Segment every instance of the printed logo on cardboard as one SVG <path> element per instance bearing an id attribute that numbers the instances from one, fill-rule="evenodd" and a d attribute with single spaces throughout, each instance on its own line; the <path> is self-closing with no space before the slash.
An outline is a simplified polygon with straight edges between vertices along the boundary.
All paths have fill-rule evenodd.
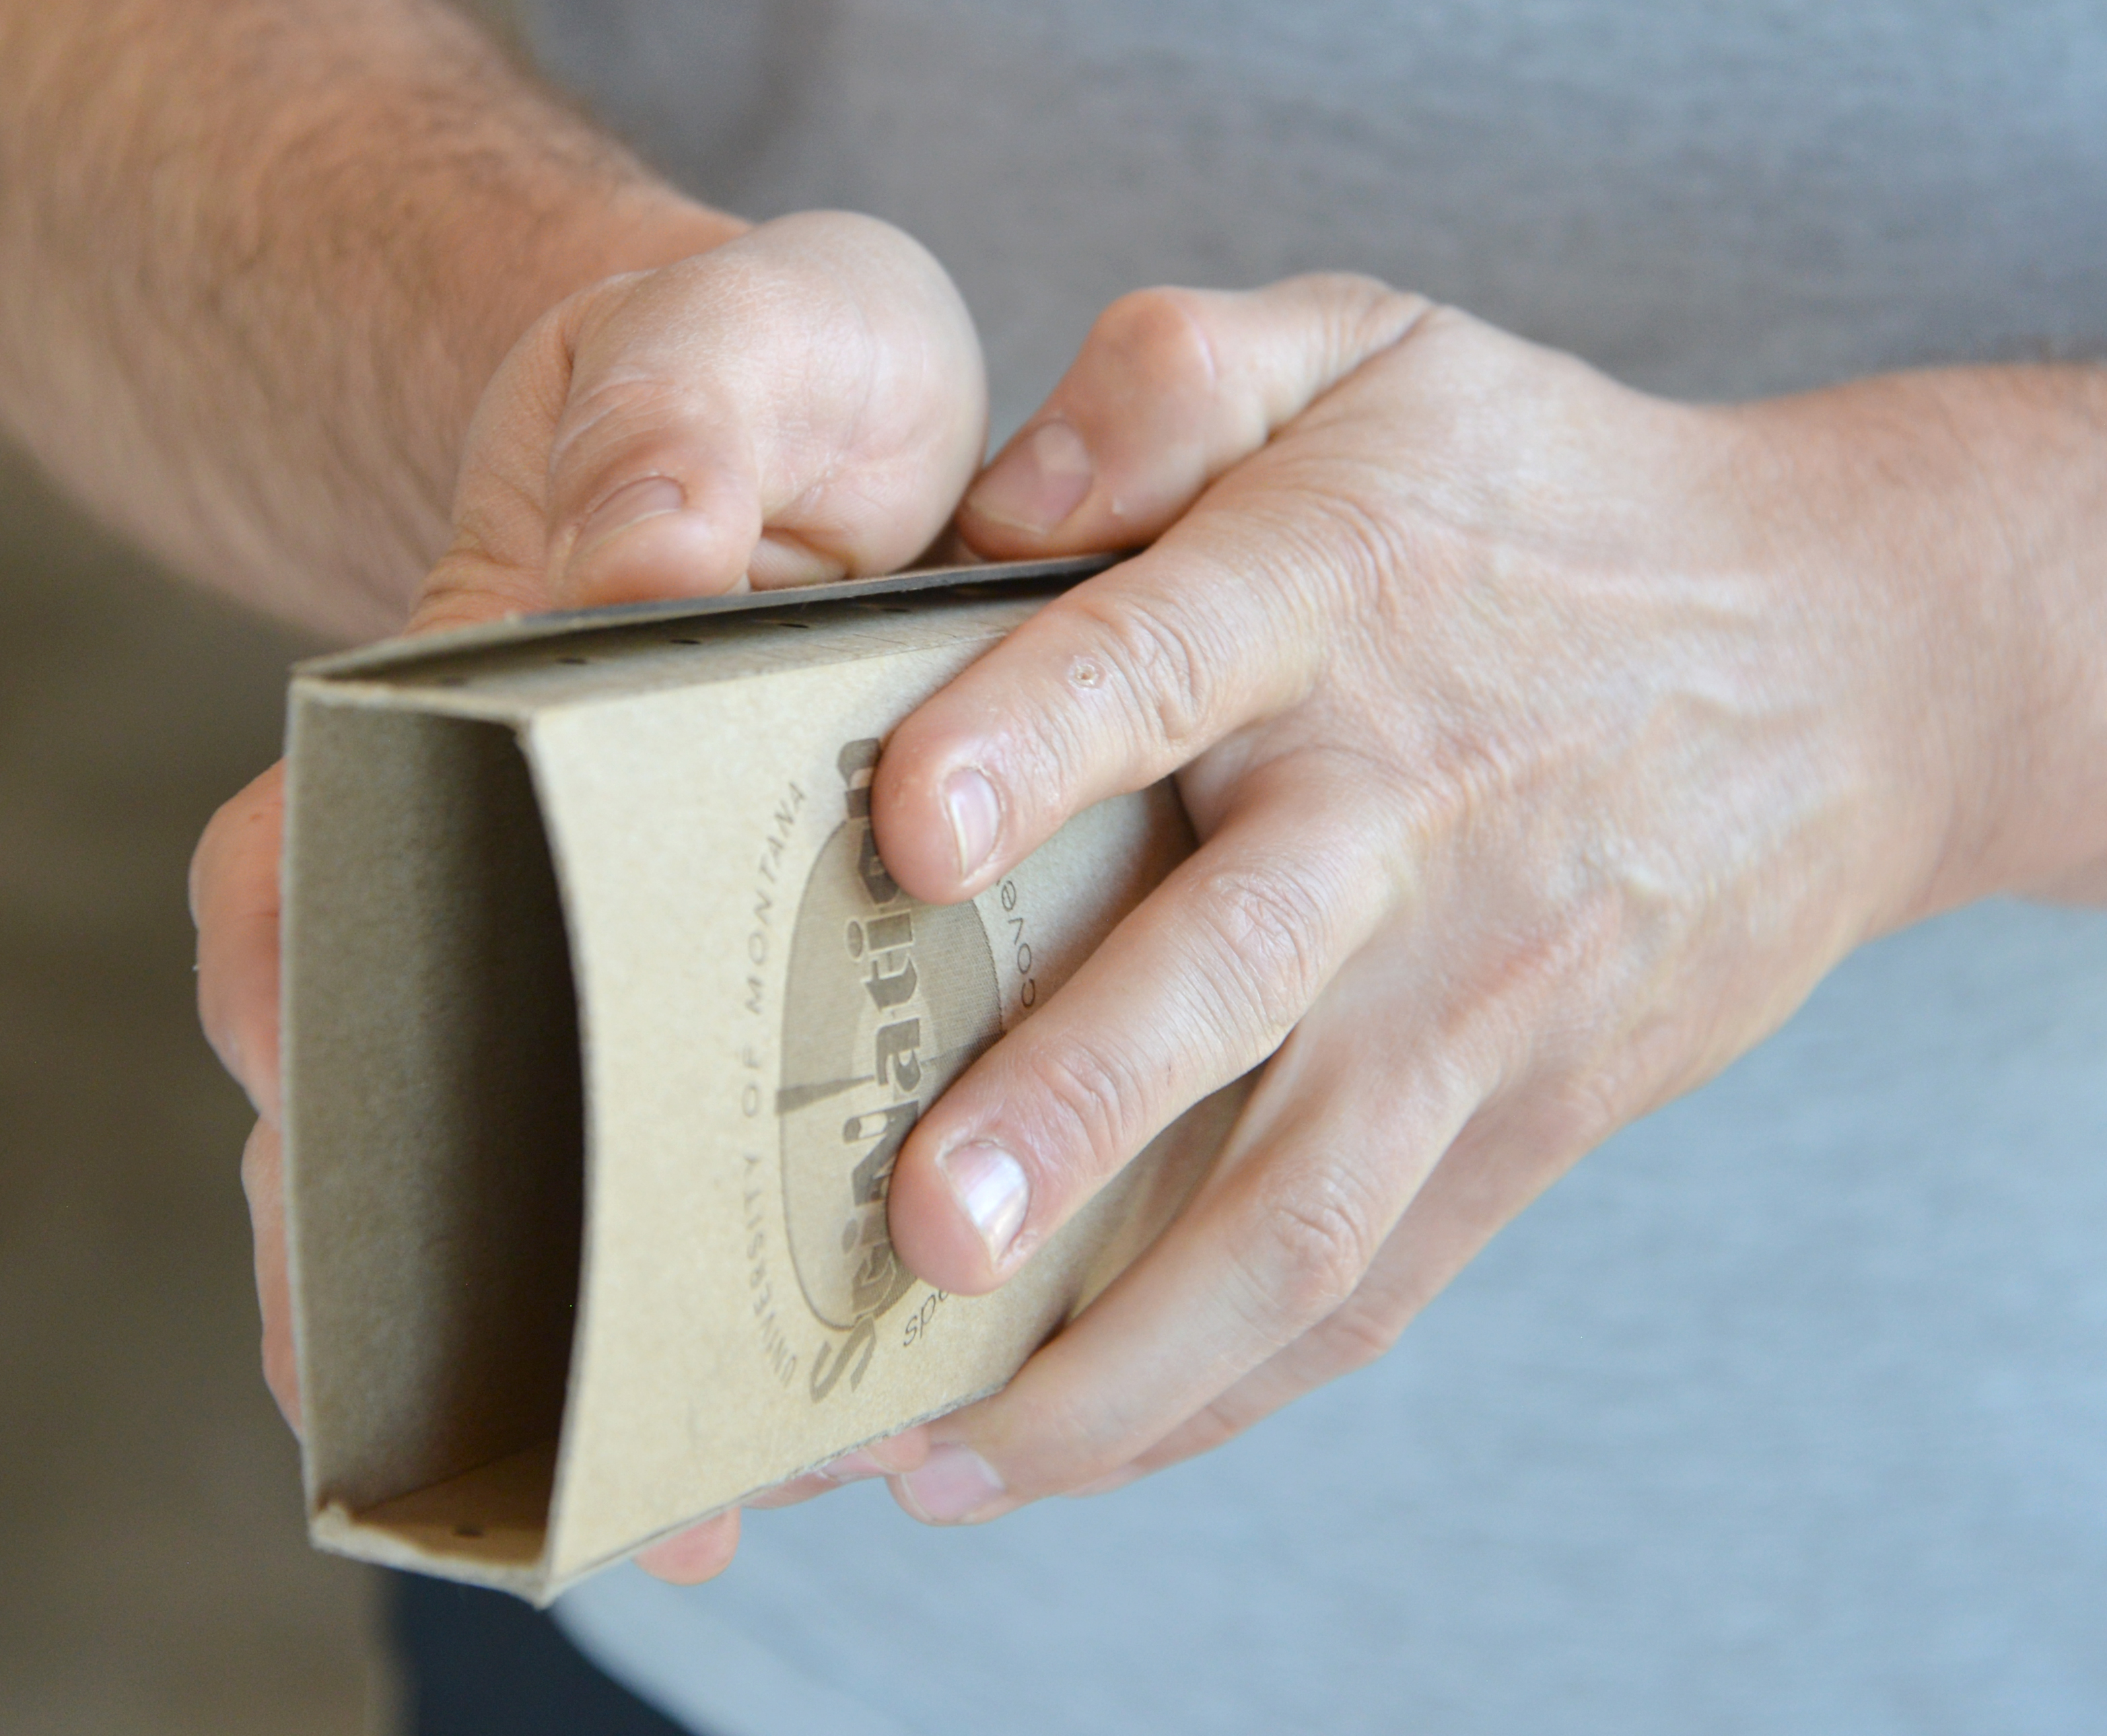
<path id="1" fill-rule="evenodd" d="M 885 871 L 871 834 L 869 780 L 881 744 L 867 738 L 844 746 L 836 762 L 844 786 L 845 818 L 819 851 L 800 899 L 790 945 L 783 1016 L 781 1082 L 777 1100 L 788 1246 L 799 1285 L 815 1317 L 849 1338 L 813 1361 L 811 1396 L 823 1399 L 847 1372 L 851 1388 L 860 1383 L 876 1343 L 875 1323 L 916 1281 L 893 1253 L 886 1223 L 892 1167 L 919 1115 L 1001 1031 L 998 980 L 990 944 L 974 906 L 930 907 L 905 895 Z"/>

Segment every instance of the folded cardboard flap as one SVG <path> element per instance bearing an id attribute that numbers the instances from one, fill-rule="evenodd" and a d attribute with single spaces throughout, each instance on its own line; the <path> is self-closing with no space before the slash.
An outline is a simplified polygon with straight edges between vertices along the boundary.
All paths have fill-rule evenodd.
<path id="1" fill-rule="evenodd" d="M 870 780 L 885 732 L 1087 567 L 1037 567 L 1027 587 L 896 585 L 538 621 L 384 648 L 308 666 L 295 681 L 289 749 L 284 994 L 287 1215 L 312 1534 L 339 1551 L 548 1597 L 582 1573 L 859 1443 L 990 1392 L 1148 1243 L 1220 1142 L 1236 1098 L 1224 1092 L 1177 1122 L 994 1295 L 953 1298 L 918 1281 L 892 1250 L 886 1207 L 892 1165 L 922 1112 L 988 1044 L 1032 1012 L 1193 846 L 1169 786 L 1099 804 L 971 903 L 940 910 L 910 899 L 886 873 L 870 830 Z"/>
<path id="2" fill-rule="evenodd" d="M 455 1567 L 458 1576 L 532 1595 L 546 1551 L 559 1442 L 553 1436 L 528 1448 L 357 1513 L 332 1502 L 317 1513 L 314 1527 L 317 1541 L 393 1565 L 429 1572 Z"/>
<path id="3" fill-rule="evenodd" d="M 389 1526 L 388 1504 L 423 1491 L 402 1517 L 427 1548 L 434 1518 L 522 1550 L 523 1454 L 537 1467 L 544 1518 L 562 1412 L 579 1278 L 585 1154 L 577 1008 L 560 899 L 531 778 L 514 731 L 504 724 L 401 711 L 317 708 L 303 720 L 303 855 L 309 880 L 321 879 L 302 947 L 303 1042 L 332 1055 L 330 1067 L 303 1074 L 303 1175 L 317 1185 L 306 1208 L 333 1227 L 300 1247 L 305 1335 L 325 1343 L 365 1346 L 362 1357 L 314 1358 L 307 1403 L 329 1423 L 316 1438 L 315 1478 L 330 1503 Z"/>

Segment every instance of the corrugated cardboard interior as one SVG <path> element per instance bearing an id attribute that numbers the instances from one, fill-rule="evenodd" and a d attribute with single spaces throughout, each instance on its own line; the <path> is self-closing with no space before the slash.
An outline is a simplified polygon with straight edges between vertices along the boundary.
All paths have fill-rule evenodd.
<path id="1" fill-rule="evenodd" d="M 308 703 L 298 711 L 296 825 L 288 843 L 289 893 L 303 915 L 289 944 L 287 1070 L 307 1083 L 288 1106 L 299 1156 L 290 1202 L 312 1510 L 396 1539 L 410 1555 L 447 1554 L 503 1580 L 539 1561 L 569 1358 L 581 1246 L 583 1142 L 577 1013 L 560 904 L 528 772 L 513 731 L 505 725 L 367 706 Z M 363 1552 L 393 1555 L 381 1535 Z"/>

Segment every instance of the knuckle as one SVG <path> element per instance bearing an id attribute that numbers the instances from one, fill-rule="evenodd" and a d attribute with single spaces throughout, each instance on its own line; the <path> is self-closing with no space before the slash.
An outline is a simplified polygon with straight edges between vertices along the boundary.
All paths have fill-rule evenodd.
<path id="1" fill-rule="evenodd" d="M 1150 1394 L 1094 1383 L 1083 1385 L 1064 1384 L 1058 1391 L 1039 1393 L 1013 1403 L 1013 1388 L 1000 1399 L 1009 1411 L 1002 1433 L 1010 1441 L 1030 1442 L 1028 1451 L 1004 1462 L 1005 1476 L 1013 1492 L 1034 1499 L 1065 1492 L 1115 1473 L 1125 1466 L 1158 1431 Z"/>
<path id="2" fill-rule="evenodd" d="M 1395 1308 L 1364 1302 L 1359 1292 L 1321 1323 L 1312 1335 L 1314 1366 L 1310 1371 L 1315 1379 L 1325 1382 L 1372 1364 L 1390 1352 L 1402 1335 L 1407 1317 Z"/>
<path id="3" fill-rule="evenodd" d="M 1350 271 L 1332 271 L 1310 274 L 1302 280 L 1316 287 L 1342 314 L 1372 317 L 1381 310 L 1417 311 L 1428 306 L 1423 297 L 1397 289 L 1384 280 L 1368 273 Z"/>
<path id="4" fill-rule="evenodd" d="M 283 1191 L 282 1148 L 279 1139 L 267 1121 L 258 1118 L 244 1146 L 239 1168 L 240 1179 L 253 1213 L 279 1210 Z"/>
<path id="5" fill-rule="evenodd" d="M 1238 1402 L 1234 1388 L 1232 1392 L 1211 1401 L 1178 1429 L 1171 1440 L 1161 1444 L 1170 1451 L 1144 1453 L 1139 1462 L 1147 1469 L 1155 1469 L 1179 1460 L 1211 1451 L 1243 1433 L 1255 1420 Z"/>
<path id="6" fill-rule="evenodd" d="M 1211 710 L 1211 651 L 1186 612 L 1129 594 L 1113 599 L 1093 597 L 1085 590 L 1072 605 L 1085 624 L 1089 635 L 1114 668 L 1125 705 L 1128 725 L 1142 750 L 1173 755 L 1201 731 Z"/>
<path id="7" fill-rule="evenodd" d="M 186 892 L 188 911 L 194 930 L 202 931 L 206 924 L 214 878 L 219 869 L 226 836 L 225 808 L 214 814 L 194 849 L 186 872 Z"/>
<path id="8" fill-rule="evenodd" d="M 586 517 L 607 499 L 632 482 L 657 475 L 684 478 L 693 469 L 692 454 L 709 443 L 697 404 L 674 384 L 641 370 L 626 370 L 602 377 L 573 394 L 550 442 L 548 472 L 550 505 L 558 518 Z"/>
<path id="9" fill-rule="evenodd" d="M 1098 359 L 1121 380 L 1123 396 L 1142 390 L 1154 395 L 1211 391 L 1219 375 L 1207 327 L 1207 297 L 1194 290 L 1161 286 L 1131 292 L 1115 301 L 1099 316 L 1090 337 Z"/>
<path id="10" fill-rule="evenodd" d="M 1027 1084 L 1041 1107 L 1040 1114 L 1054 1123 L 1050 1138 L 1037 1143 L 1044 1163 L 1048 1153 L 1081 1152 L 1088 1173 L 1071 1158 L 1067 1163 L 1079 1172 L 1058 1179 L 1084 1186 L 1116 1168 L 1148 1124 L 1152 1095 L 1143 1074 L 1100 1047 L 1071 1036 L 1036 1047 L 1026 1061 Z"/>
<path id="11" fill-rule="evenodd" d="M 1606 1067 L 1569 1078 L 1547 1092 L 1542 1149 L 1570 1161 L 1595 1147 L 1633 1117 L 1640 1093 L 1623 1068 Z"/>
<path id="12" fill-rule="evenodd" d="M 550 460 L 552 471 L 559 475 L 589 471 L 618 451 L 681 419 L 682 408 L 671 388 L 641 372 L 627 370 L 604 375 L 573 392 L 550 442 Z"/>
<path id="13" fill-rule="evenodd" d="M 1303 874 L 1278 867 L 1217 870 L 1199 883 L 1190 907 L 1211 956 L 1206 967 L 1219 986 L 1225 1014 L 1252 1028 L 1248 1034 L 1267 1052 L 1278 1046 L 1306 1011 L 1323 986 L 1328 954 L 1329 918 L 1318 891 Z"/>
<path id="14" fill-rule="evenodd" d="M 1389 510 L 1378 490 L 1368 499 L 1357 498 L 1335 489 L 1319 492 L 1304 523 L 1321 570 L 1334 575 L 1342 593 L 1339 600 L 1352 613 L 1363 617 L 1378 612 L 1390 600 L 1394 576 L 1413 568 L 1415 551 L 1400 518 Z"/>
<path id="15" fill-rule="evenodd" d="M 193 922 L 219 904 L 226 890 L 238 884 L 245 855 L 253 851 L 276 853 L 279 835 L 270 801 L 276 787 L 267 773 L 220 805 L 211 816 L 194 850 L 189 866 L 187 884 Z"/>
<path id="16" fill-rule="evenodd" d="M 1346 1305 L 1359 1287 L 1373 1258 L 1375 1240 L 1368 1213 L 1343 1172 L 1328 1165 L 1321 1177 L 1301 1178 L 1263 1202 L 1257 1231 L 1237 1263 L 1247 1322 L 1275 1346 L 1285 1345 Z"/>
<path id="17" fill-rule="evenodd" d="M 1278 594 L 1291 620 L 1310 639 L 1334 653 L 1342 646 L 1359 647 L 1364 656 L 1425 631 L 1426 621 L 1416 610 L 1420 593 L 1399 581 L 1421 574 L 1444 551 L 1435 536 L 1416 520 L 1399 491 L 1404 485 L 1396 472 L 1370 466 L 1347 477 L 1322 442 L 1306 451 L 1278 447 L 1268 489 L 1239 505 L 1275 547 L 1273 564 L 1278 572 L 1296 575 L 1293 585 Z"/>
<path id="18" fill-rule="evenodd" d="M 1319 299 L 1327 348 L 1339 371 L 1349 371 L 1370 356 L 1395 343 L 1433 311 L 1433 304 L 1422 296 L 1399 290 L 1372 276 L 1350 271 L 1320 274 L 1310 280 Z"/>

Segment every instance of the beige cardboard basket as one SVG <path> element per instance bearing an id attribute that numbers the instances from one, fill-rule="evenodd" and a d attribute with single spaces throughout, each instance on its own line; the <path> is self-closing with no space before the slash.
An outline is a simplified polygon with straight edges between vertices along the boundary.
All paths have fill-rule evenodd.
<path id="1" fill-rule="evenodd" d="M 325 659 L 297 671 L 291 696 L 285 915 L 285 1062 L 289 1231 L 312 1535 L 327 1549 L 548 1599 L 578 1577 L 857 1444 L 991 1391 L 1142 1249 L 1180 1201 L 1228 1123 L 1227 1095 L 1194 1110 L 996 1295 L 968 1299 L 932 1291 L 894 1257 L 884 1217 L 890 1165 L 916 1119 L 977 1054 L 1037 1006 L 1193 846 L 1169 786 L 1094 807 L 971 904 L 923 906 L 895 887 L 870 841 L 869 778 L 888 730 L 1089 564 L 1036 563 L 747 598 L 525 620 Z"/>

